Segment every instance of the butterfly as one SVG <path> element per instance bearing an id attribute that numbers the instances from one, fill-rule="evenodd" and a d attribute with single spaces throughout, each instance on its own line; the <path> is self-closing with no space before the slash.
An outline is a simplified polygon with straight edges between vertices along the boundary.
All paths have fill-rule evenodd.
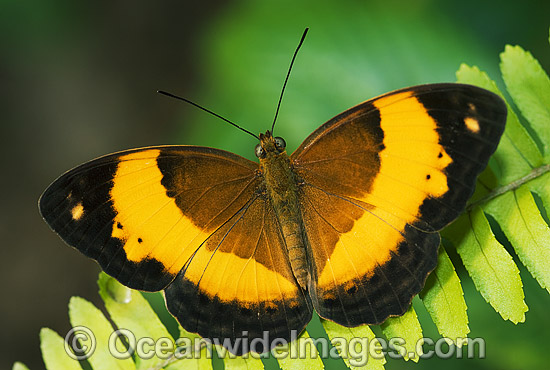
<path id="1" fill-rule="evenodd" d="M 507 111 L 504 101 L 492 92 L 470 85 L 444 83 L 415 86 L 391 92 L 348 109 L 316 129 L 289 157 L 284 139 L 272 134 L 282 96 L 271 129 L 257 135 L 190 101 L 168 94 L 194 105 L 230 123 L 259 140 L 254 150 L 259 164 L 232 153 L 214 148 L 181 145 L 148 147 L 119 152 L 94 159 L 63 174 L 48 187 L 39 200 L 39 209 L 46 222 L 66 243 L 98 262 L 104 271 L 129 288 L 147 291 L 164 291 L 167 308 L 185 329 L 222 345 L 234 354 L 263 353 L 296 337 L 310 321 L 314 310 L 323 318 L 348 327 L 383 323 L 388 317 L 403 315 L 436 264 L 441 230 L 459 216 L 473 192 L 477 176 L 485 168 L 504 131 Z M 306 29 L 290 64 L 283 91 L 297 53 L 307 33 Z"/>
<path id="2" fill-rule="evenodd" d="M 427 276 L 436 266 L 440 230 L 460 215 L 473 191 L 477 177 L 496 148 L 505 126 L 506 106 L 497 95 L 470 85 L 444 83 L 416 86 L 395 91 L 360 104 L 332 118 L 312 133 L 289 157 L 283 137 L 274 137 L 270 130 L 259 135 L 255 151 L 259 164 L 224 150 L 195 146 L 159 146 L 123 151 L 92 160 L 65 173 L 49 186 L 39 200 L 40 212 L 47 223 L 68 244 L 99 263 L 105 272 L 131 288 L 146 291 L 164 291 L 167 307 L 185 329 L 225 344 L 261 338 L 265 335 L 289 341 L 293 331 L 300 333 L 311 319 L 314 309 L 320 317 L 348 327 L 381 323 L 388 317 L 404 314 L 416 294 L 422 289 Z M 252 350 L 260 353 L 271 349 L 270 341 Z M 238 345 L 230 350 L 238 355 L 251 350 Z"/>

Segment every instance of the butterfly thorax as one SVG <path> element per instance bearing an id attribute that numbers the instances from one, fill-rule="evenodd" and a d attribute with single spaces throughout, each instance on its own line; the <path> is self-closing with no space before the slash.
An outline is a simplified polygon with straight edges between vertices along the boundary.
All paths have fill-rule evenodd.
<path id="1" fill-rule="evenodd" d="M 264 134 L 260 134 L 261 146 L 263 151 L 259 157 L 260 161 L 260 167 L 265 183 L 267 194 L 275 211 L 285 242 L 291 267 L 294 275 L 300 286 L 305 290 L 310 279 L 305 248 L 302 218 L 299 205 L 297 176 L 294 171 L 289 157 L 284 149 L 284 141 L 280 138 L 274 138 L 269 131 Z M 275 140 L 282 141 L 283 145 Z"/>

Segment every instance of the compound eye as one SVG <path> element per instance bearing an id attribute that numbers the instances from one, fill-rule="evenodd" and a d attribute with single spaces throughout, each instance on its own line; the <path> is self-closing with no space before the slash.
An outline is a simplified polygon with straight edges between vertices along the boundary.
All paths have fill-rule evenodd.
<path id="1" fill-rule="evenodd" d="M 264 158 L 266 156 L 266 152 L 265 151 L 261 145 L 262 144 L 257 144 L 255 148 L 255 154 L 257 158 Z"/>
<path id="2" fill-rule="evenodd" d="M 281 152 L 285 149 L 286 145 L 286 144 L 285 140 L 281 137 L 275 137 L 274 140 L 276 148 Z"/>

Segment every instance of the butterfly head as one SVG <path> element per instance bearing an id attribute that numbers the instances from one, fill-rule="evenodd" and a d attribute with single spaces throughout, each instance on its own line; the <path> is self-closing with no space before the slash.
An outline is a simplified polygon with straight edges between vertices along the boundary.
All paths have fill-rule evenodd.
<path id="1" fill-rule="evenodd" d="M 286 143 L 284 139 L 280 137 L 273 137 L 271 131 L 267 130 L 265 134 L 260 133 L 259 137 L 261 142 L 255 146 L 255 155 L 261 160 L 267 159 L 271 157 L 277 157 L 282 154 L 285 153 Z"/>

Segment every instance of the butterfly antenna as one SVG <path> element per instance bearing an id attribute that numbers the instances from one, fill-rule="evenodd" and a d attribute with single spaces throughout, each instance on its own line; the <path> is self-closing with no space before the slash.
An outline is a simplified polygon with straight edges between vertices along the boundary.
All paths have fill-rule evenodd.
<path id="1" fill-rule="evenodd" d="M 230 124 L 244 132 L 252 136 L 256 139 L 259 139 L 259 136 L 253 133 L 246 129 L 239 126 L 231 121 L 220 115 L 194 102 L 176 95 L 160 90 L 158 90 L 157 93 L 176 99 L 183 101 L 196 107 L 214 116 L 219 118 L 224 121 Z"/>
<path id="2" fill-rule="evenodd" d="M 300 41 L 295 51 L 290 64 L 284 83 L 279 99 L 275 115 L 271 129 L 271 133 L 273 133 L 274 128 L 277 118 L 282 100 L 285 89 L 297 54 L 303 43 L 309 28 L 306 28 L 304 31 Z"/>

